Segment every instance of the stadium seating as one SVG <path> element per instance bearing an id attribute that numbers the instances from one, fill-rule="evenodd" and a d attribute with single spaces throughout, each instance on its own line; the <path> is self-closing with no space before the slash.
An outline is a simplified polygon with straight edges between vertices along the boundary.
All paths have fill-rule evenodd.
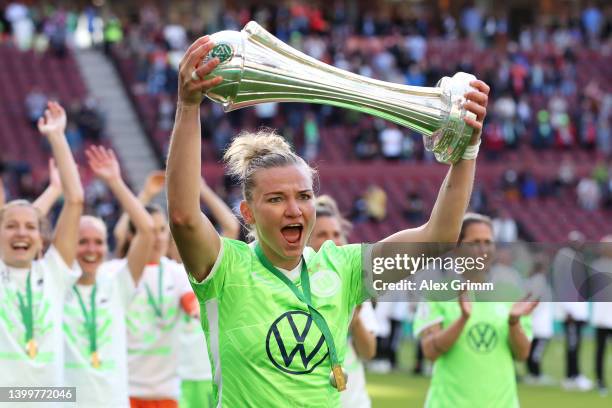
<path id="1" fill-rule="evenodd" d="M 0 144 L 4 158 L 13 162 L 21 162 L 29 164 L 36 185 L 47 180 L 47 160 L 49 152 L 39 133 L 28 121 L 24 97 L 35 87 L 39 88 L 51 99 L 56 99 L 67 108 L 73 101 L 83 101 L 88 94 L 76 62 L 69 51 L 64 58 L 56 58 L 50 53 L 37 53 L 33 51 L 19 51 L 9 44 L 0 44 L 0 94 L 2 98 L 0 105 Z M 88 183 L 91 177 L 87 166 L 79 166 L 84 184 Z M 82 152 L 74 152 L 76 160 L 83 164 Z M 89 144 L 84 140 L 83 149 Z"/>

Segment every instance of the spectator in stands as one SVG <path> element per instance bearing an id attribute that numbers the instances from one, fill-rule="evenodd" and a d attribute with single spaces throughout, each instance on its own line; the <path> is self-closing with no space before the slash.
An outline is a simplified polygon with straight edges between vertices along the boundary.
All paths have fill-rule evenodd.
<path id="1" fill-rule="evenodd" d="M 534 134 L 532 142 L 533 147 L 537 149 L 542 149 L 547 148 L 553 145 L 554 141 L 553 133 L 553 129 L 550 122 L 550 116 L 548 111 L 542 108 L 537 114 L 536 122 L 534 130 Z"/>
<path id="2" fill-rule="evenodd" d="M 39 87 L 35 86 L 25 97 L 25 105 L 28 119 L 31 124 L 36 127 L 38 119 L 42 116 L 47 106 L 48 97 Z"/>
<path id="3" fill-rule="evenodd" d="M 585 177 L 580 180 L 577 186 L 576 191 L 578 198 L 578 204 L 584 209 L 588 211 L 592 211 L 598 209 L 600 204 L 601 194 L 600 189 L 596 181 L 589 177 Z"/>
<path id="4" fill-rule="evenodd" d="M 404 144 L 404 135 L 397 125 L 389 122 L 385 124 L 384 128 L 380 131 L 379 138 L 383 157 L 388 160 L 399 160 L 402 156 Z"/>
<path id="5" fill-rule="evenodd" d="M 469 209 L 478 213 L 485 214 L 489 213 L 488 203 L 488 199 L 487 194 L 480 183 L 476 183 L 474 187 L 470 201 Z"/>
<path id="6" fill-rule="evenodd" d="M 537 198 L 538 194 L 538 184 L 533 174 L 529 171 L 525 171 L 519 176 L 520 184 L 521 195 L 523 199 L 528 200 Z"/>
<path id="7" fill-rule="evenodd" d="M 100 142 L 103 135 L 104 125 L 104 118 L 100 110 L 98 103 L 95 98 L 91 97 L 87 97 L 80 110 L 77 117 L 77 123 L 85 139 L 96 143 Z"/>
<path id="8" fill-rule="evenodd" d="M 555 185 L 563 189 L 575 186 L 575 165 L 571 158 L 571 156 L 567 155 L 563 159 L 559 167 L 556 180 Z"/>
<path id="9" fill-rule="evenodd" d="M 226 148 L 229 143 L 234 132 L 229 120 L 225 117 L 223 117 L 213 131 L 213 140 L 216 150 L 215 152 L 218 159 L 222 157 L 222 153 Z"/>
<path id="10" fill-rule="evenodd" d="M 587 6 L 582 12 L 581 17 L 582 28 L 586 32 L 589 43 L 592 47 L 599 45 L 599 37 L 605 22 L 604 16 L 601 10 L 596 5 L 594 1 L 590 1 Z"/>
<path id="11" fill-rule="evenodd" d="M 160 100 L 158 110 L 158 120 L 157 124 L 158 128 L 164 131 L 169 131 L 172 127 L 174 116 L 173 116 L 175 108 L 173 100 L 169 94 L 164 93 L 160 96 Z"/>
<path id="12" fill-rule="evenodd" d="M 120 20 L 116 16 L 112 15 L 108 20 L 104 22 L 104 27 L 103 31 L 104 39 L 104 50 L 105 54 L 110 55 L 110 51 L 112 46 L 122 41 L 123 37 L 123 31 Z"/>
<path id="13" fill-rule="evenodd" d="M 366 203 L 364 195 L 360 195 L 354 200 L 353 205 L 351 211 L 350 218 L 353 223 L 358 223 L 367 221 L 369 217 L 368 216 Z"/>
<path id="14" fill-rule="evenodd" d="M 359 122 L 359 129 L 355 138 L 354 149 L 354 153 L 357 159 L 364 160 L 372 159 L 378 156 L 379 152 L 379 148 L 378 139 L 376 135 L 376 132 L 373 126 L 373 121 L 368 118 L 364 117 Z"/>
<path id="15" fill-rule="evenodd" d="M 70 146 L 73 151 L 81 151 L 83 143 L 83 139 L 81 131 L 73 120 L 69 120 L 67 126 L 66 133 L 66 137 L 68 142 Z"/>
<path id="16" fill-rule="evenodd" d="M 404 209 L 403 213 L 406 220 L 412 224 L 419 224 L 424 221 L 425 213 L 425 205 L 423 200 L 420 194 L 417 191 L 407 192 L 406 199 L 404 205 Z"/>
<path id="17" fill-rule="evenodd" d="M 494 234 L 495 241 L 501 243 L 511 243 L 515 242 L 518 238 L 518 228 L 515 220 L 511 216 L 507 209 L 501 208 L 499 211 L 498 216 L 493 219 L 492 223 Z"/>
<path id="18" fill-rule="evenodd" d="M 40 191 L 38 187 L 35 183 L 34 178 L 31 172 L 24 172 L 19 174 L 17 181 L 17 196 L 21 198 L 29 201 L 33 201 Z"/>
<path id="19" fill-rule="evenodd" d="M 304 153 L 304 159 L 308 162 L 313 161 L 317 157 L 319 148 L 319 126 L 315 114 L 310 111 L 305 115 L 304 124 L 304 138 L 305 142 Z"/>
<path id="20" fill-rule="evenodd" d="M 23 51 L 29 50 L 31 48 L 35 30 L 35 26 L 30 15 L 30 11 L 27 6 L 19 2 L 12 2 L 7 7 L 5 11 L 5 19 L 9 22 L 14 41 L 17 48 Z"/>
<path id="21" fill-rule="evenodd" d="M 56 8 L 44 23 L 44 31 L 47 38 L 49 38 L 50 49 L 56 57 L 63 58 L 66 54 L 67 48 L 66 44 L 67 34 L 67 13 L 61 8 Z"/>
<path id="22" fill-rule="evenodd" d="M 367 215 L 370 220 L 375 222 L 379 222 L 383 221 L 386 217 L 387 211 L 387 196 L 385 191 L 379 186 L 375 185 L 369 186 L 364 195 L 365 206 Z"/>
<path id="23" fill-rule="evenodd" d="M 519 177 L 517 173 L 514 169 L 509 169 L 504 172 L 502 176 L 501 187 L 507 199 L 512 200 L 517 200 L 520 196 L 520 186 Z"/>
<path id="24" fill-rule="evenodd" d="M 278 111 L 278 103 L 262 103 L 264 104 L 259 104 L 255 106 L 256 115 L 258 119 L 258 123 L 262 126 L 269 127 L 273 125 L 273 121 Z"/>
<path id="25" fill-rule="evenodd" d="M 183 24 L 179 24 L 178 17 L 176 14 L 172 13 L 169 19 L 170 23 L 166 25 L 163 29 L 163 36 L 170 49 L 182 51 L 187 48 L 188 42 L 187 33 Z"/>

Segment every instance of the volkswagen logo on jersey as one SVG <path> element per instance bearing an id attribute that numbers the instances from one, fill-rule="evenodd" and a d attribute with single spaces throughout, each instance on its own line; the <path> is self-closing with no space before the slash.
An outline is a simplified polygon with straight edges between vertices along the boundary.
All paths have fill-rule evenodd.
<path id="1" fill-rule="evenodd" d="M 266 339 L 266 349 L 268 357 L 275 367 L 286 373 L 294 375 L 309 374 L 328 357 L 328 352 L 324 337 L 308 313 L 301 311 L 290 311 L 284 313 L 273 322 L 268 331 Z"/>
<path id="2" fill-rule="evenodd" d="M 480 322 L 471 327 L 468 332 L 468 344 L 476 351 L 482 353 L 487 353 L 493 350 L 497 343 L 498 339 L 497 333 L 495 329 L 491 324 L 484 322 Z"/>

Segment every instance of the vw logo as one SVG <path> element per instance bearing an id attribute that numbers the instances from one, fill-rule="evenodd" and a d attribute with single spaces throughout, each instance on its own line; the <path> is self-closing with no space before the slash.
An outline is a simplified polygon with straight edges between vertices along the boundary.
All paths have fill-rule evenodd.
<path id="1" fill-rule="evenodd" d="M 284 313 L 273 322 L 269 329 L 266 339 L 266 350 L 268 357 L 275 367 L 288 374 L 297 375 L 310 373 L 327 358 L 328 354 L 324 336 L 313 321 L 311 315 L 303 311 L 290 311 Z"/>
<path id="2" fill-rule="evenodd" d="M 467 335 L 468 344 L 476 351 L 482 353 L 487 353 L 493 350 L 497 343 L 498 337 L 496 330 L 491 324 L 484 322 L 480 322 L 471 327 L 468 332 Z"/>

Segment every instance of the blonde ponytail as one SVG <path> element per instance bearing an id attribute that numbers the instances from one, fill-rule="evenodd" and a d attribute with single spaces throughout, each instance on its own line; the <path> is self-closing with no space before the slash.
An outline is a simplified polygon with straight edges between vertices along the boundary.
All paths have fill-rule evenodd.
<path id="1" fill-rule="evenodd" d="M 250 132 L 243 132 L 234 139 L 223 156 L 228 168 L 228 174 L 235 177 L 241 185 L 244 198 L 249 202 L 252 198 L 252 191 L 254 187 L 254 175 L 257 170 L 294 165 L 304 166 L 312 178 L 315 172 L 303 159 L 296 154 L 285 140 L 272 129 L 263 129 L 254 133 Z"/>

